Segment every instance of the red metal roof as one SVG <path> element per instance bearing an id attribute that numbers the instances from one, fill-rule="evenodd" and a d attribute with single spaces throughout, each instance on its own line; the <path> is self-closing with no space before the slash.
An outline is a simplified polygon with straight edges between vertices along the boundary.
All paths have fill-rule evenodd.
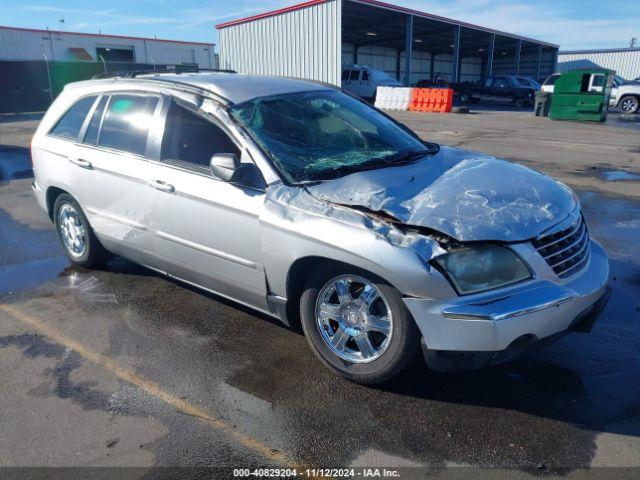
<path id="1" fill-rule="evenodd" d="M 432 14 L 376 0 L 349 0 L 356 3 L 367 4 L 373 6 L 410 14 L 434 20 L 497 34 L 503 36 L 511 37 L 558 48 L 559 46 L 555 44 L 541 41 L 518 35 L 500 31 Z M 324 3 L 331 0 L 310 0 L 305 2 L 280 9 L 266 12 L 252 16 L 223 23 L 216 25 L 216 29 L 220 29 L 261 19 L 281 14 L 306 8 Z"/>
<path id="2" fill-rule="evenodd" d="M 5 26 L 0 26 L 0 29 L 21 31 L 51 34 L 58 34 L 77 35 L 95 37 L 100 37 L 124 39 L 149 41 L 153 41 L 184 44 L 201 45 L 212 46 L 216 44 L 201 42 L 194 42 L 179 40 L 175 40 L 152 38 L 144 37 L 126 36 L 106 34 L 99 34 L 79 32 L 73 32 L 54 30 L 48 30 L 25 28 Z"/>

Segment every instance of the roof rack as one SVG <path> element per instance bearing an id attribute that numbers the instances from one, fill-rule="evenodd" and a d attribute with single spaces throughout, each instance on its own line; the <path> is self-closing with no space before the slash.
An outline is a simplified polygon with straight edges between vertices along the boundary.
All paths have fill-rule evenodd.
<path id="1" fill-rule="evenodd" d="M 141 75 L 172 73 L 178 74 L 185 73 L 190 73 L 209 72 L 233 74 L 238 73 L 234 70 L 224 69 L 215 69 L 201 68 L 196 65 L 177 65 L 173 68 L 167 68 L 143 70 L 120 71 L 99 73 L 91 77 L 94 79 L 119 78 L 135 78 Z"/>

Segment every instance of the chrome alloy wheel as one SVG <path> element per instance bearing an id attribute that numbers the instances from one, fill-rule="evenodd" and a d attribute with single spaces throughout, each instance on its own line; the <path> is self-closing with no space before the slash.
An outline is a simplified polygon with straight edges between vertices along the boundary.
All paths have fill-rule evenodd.
<path id="1" fill-rule="evenodd" d="M 353 363 L 367 363 L 378 359 L 388 348 L 392 336 L 393 326 L 392 312 L 387 300 L 379 289 L 369 281 L 361 277 L 350 275 L 342 275 L 328 281 L 319 292 L 315 309 L 316 323 L 323 339 L 330 349 L 341 358 Z"/>
<path id="2" fill-rule="evenodd" d="M 620 104 L 620 108 L 623 112 L 628 113 L 634 113 L 638 110 L 639 106 L 639 102 L 637 98 L 633 97 L 625 97 Z"/>
<path id="3" fill-rule="evenodd" d="M 79 258 L 83 256 L 87 247 L 87 232 L 85 227 L 82 223 L 81 217 L 72 205 L 65 203 L 60 209 L 58 213 L 58 228 L 65 247 L 68 253 L 74 258 Z"/>

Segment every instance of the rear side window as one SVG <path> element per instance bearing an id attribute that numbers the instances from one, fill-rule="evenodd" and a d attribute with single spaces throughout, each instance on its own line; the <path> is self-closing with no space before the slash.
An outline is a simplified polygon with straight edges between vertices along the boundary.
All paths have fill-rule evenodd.
<path id="1" fill-rule="evenodd" d="M 100 125 L 104 111 L 105 106 L 109 97 L 103 96 L 98 106 L 95 111 L 87 128 L 86 135 L 85 133 L 84 143 L 95 145 L 97 144 Z"/>
<path id="2" fill-rule="evenodd" d="M 99 146 L 125 151 L 144 156 L 148 134 L 155 109 L 159 98 L 151 96 L 125 95 L 113 95 L 111 99 L 103 120 L 99 138 Z"/>
<path id="3" fill-rule="evenodd" d="M 547 79 L 544 83 L 544 85 L 554 85 L 557 80 L 560 76 L 561 75 L 551 75 L 551 76 L 547 78 Z"/>
<path id="4" fill-rule="evenodd" d="M 92 96 L 90 97 L 85 97 L 77 102 L 61 117 L 50 133 L 59 136 L 71 139 L 77 139 L 85 119 L 97 97 L 98 96 Z"/>
<path id="5" fill-rule="evenodd" d="M 360 75 L 360 71 L 358 70 L 352 70 L 350 74 L 350 80 L 352 81 L 357 80 L 355 81 L 359 80 Z"/>
<path id="6" fill-rule="evenodd" d="M 209 168 L 211 156 L 218 153 L 234 153 L 239 155 L 239 151 L 235 144 L 225 132 L 213 123 L 193 112 L 173 102 L 169 109 L 162 145 L 161 154 L 161 160 L 175 160 Z"/>
<path id="7" fill-rule="evenodd" d="M 350 71 L 351 70 L 343 70 L 342 73 L 342 80 L 347 80 L 349 79 Z"/>

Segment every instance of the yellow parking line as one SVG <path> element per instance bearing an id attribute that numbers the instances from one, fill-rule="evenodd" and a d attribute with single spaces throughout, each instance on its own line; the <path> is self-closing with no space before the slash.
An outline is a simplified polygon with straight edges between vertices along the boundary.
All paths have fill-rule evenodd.
<path id="1" fill-rule="evenodd" d="M 291 468 L 301 468 L 292 463 L 283 453 L 264 444 L 248 435 L 239 432 L 223 421 L 203 409 L 188 402 L 164 390 L 156 383 L 132 371 L 122 367 L 112 359 L 94 351 L 60 332 L 38 319 L 24 313 L 12 306 L 0 303 L 0 310 L 26 325 L 37 330 L 55 342 L 76 352 L 84 358 L 106 369 L 122 380 L 134 385 L 186 414 L 196 417 L 210 426 L 224 433 L 242 445 L 260 454 L 264 457 Z"/>

